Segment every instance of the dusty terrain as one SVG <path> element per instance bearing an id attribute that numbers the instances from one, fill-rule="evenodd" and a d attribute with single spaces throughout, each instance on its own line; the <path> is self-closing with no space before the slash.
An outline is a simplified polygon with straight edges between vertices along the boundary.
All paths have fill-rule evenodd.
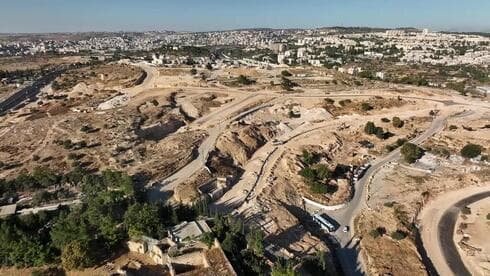
<path id="1" fill-rule="evenodd" d="M 456 232 L 454 238 L 456 244 L 466 266 L 470 270 L 473 275 L 488 275 L 490 272 L 490 244 L 488 241 L 488 234 L 490 231 L 490 198 L 487 198 L 467 206 L 472 214 L 461 214 L 456 223 Z"/>
<path id="2" fill-rule="evenodd" d="M 292 77 L 300 86 L 286 93 L 280 86 L 280 69 L 229 68 L 210 71 L 200 69 L 193 76 L 189 67 L 157 68 L 146 65 L 108 64 L 67 73 L 59 78 L 54 86 L 47 87 L 38 101 L 0 119 L 0 159 L 9 165 L 0 171 L 0 177 L 12 178 L 21 173 L 43 165 L 64 173 L 79 165 L 93 171 L 111 168 L 134 174 L 144 174 L 154 190 L 152 201 L 162 199 L 160 192 L 172 192 L 172 200 L 191 205 L 199 196 L 196 188 L 215 177 L 229 176 L 233 180 L 229 191 L 212 205 L 215 210 L 240 215 L 248 225 L 257 225 L 265 232 L 267 241 L 284 249 L 288 255 L 300 257 L 320 251 L 333 252 L 327 245 L 336 233 L 324 233 L 312 221 L 304 202 L 303 197 L 331 207 L 347 204 L 353 198 L 355 183 L 344 168 L 353 168 L 389 156 L 387 147 L 402 139 L 410 140 L 432 128 L 437 119 L 464 112 L 469 101 L 444 91 L 410 87 L 388 88 L 382 83 L 367 81 L 363 87 L 352 84 L 356 79 L 321 68 L 292 70 Z M 425 143 L 426 156 L 412 166 L 396 160 L 374 172 L 366 185 L 367 197 L 353 203 L 370 209 L 362 211 L 350 233 L 343 234 L 361 237 L 360 245 L 369 274 L 425 275 L 425 269 L 413 242 L 412 223 L 422 205 L 436 195 L 471 185 L 483 185 L 489 174 L 488 164 L 481 161 L 462 160 L 458 154 L 461 147 L 469 141 L 483 145 L 489 145 L 488 113 L 479 102 L 468 117 L 449 117 L 442 130 Z M 316 156 L 315 165 L 324 165 L 333 172 L 327 185 L 336 188 L 327 193 L 313 193 L 299 173 L 306 166 L 302 159 L 304 149 Z M 388 134 L 385 139 L 366 134 L 364 128 L 369 120 Z M 240 75 L 246 75 L 257 82 L 250 85 L 229 85 Z M 377 227 L 384 227 L 387 233 L 374 238 L 370 232 Z M 397 115 L 404 123 L 403 127 L 393 127 L 392 120 Z M 398 240 L 389 235 L 397 231 L 408 235 Z M 441 147 L 447 148 L 450 157 L 440 155 Z M 364 146 L 362 140 L 373 146 Z"/>

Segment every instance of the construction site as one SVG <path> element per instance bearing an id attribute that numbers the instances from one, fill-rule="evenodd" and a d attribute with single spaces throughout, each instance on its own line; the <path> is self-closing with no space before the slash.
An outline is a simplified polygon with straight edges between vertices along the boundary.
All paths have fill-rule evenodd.
<path id="1" fill-rule="evenodd" d="M 281 68 L 263 69 L 246 67 L 191 71 L 192 67 L 165 68 L 139 63 L 117 62 L 67 71 L 43 89 L 36 99 L 0 117 L 0 178 L 9 179 L 42 167 L 65 173 L 79 166 L 94 172 L 113 169 L 145 177 L 149 202 L 166 201 L 189 205 L 206 195 L 213 199 L 210 208 L 215 212 L 241 217 L 246 225 L 258 227 L 265 233 L 264 241 L 280 249 L 275 250 L 288 258 L 300 258 L 321 251 L 328 253 L 332 276 L 354 263 L 360 265 L 369 275 L 427 275 L 427 264 L 420 252 L 416 227 L 426 227 L 419 214 L 432 201 L 448 192 L 471 187 L 489 187 L 490 108 L 488 102 L 459 95 L 453 91 L 367 81 L 362 85 L 353 85 L 354 77 L 326 69 L 295 69 L 290 71 L 295 87 L 286 91 L 281 85 Z M 456 237 L 461 250 L 469 256 L 466 261 L 484 276 L 488 271 L 488 252 L 482 235 L 488 227 L 488 197 L 485 202 L 471 208 L 472 214 L 460 219 Z M 407 162 L 400 156 L 400 147 L 409 142 L 421 147 L 425 153 L 413 163 Z M 478 158 L 463 158 L 459 152 L 468 143 L 483 145 Z M 311 219 L 314 214 L 323 214 L 332 220 L 333 229 L 325 231 Z M 240 84 L 241 75 L 254 81 Z M 74 186 L 70 200 L 81 192 Z M 34 195 L 25 192 L 21 197 L 28 198 Z"/>

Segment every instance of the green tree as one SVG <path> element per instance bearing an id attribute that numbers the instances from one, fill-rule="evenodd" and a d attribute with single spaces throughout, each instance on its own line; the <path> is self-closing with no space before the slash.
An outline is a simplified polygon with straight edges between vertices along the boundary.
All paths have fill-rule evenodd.
<path id="1" fill-rule="evenodd" d="M 365 102 L 364 102 L 362 103 L 361 104 L 361 110 L 364 111 L 368 111 L 373 109 L 373 108 L 369 103 Z"/>
<path id="2" fill-rule="evenodd" d="M 242 85 L 250 85 L 254 83 L 255 83 L 255 81 L 250 79 L 246 76 L 242 75 L 239 75 L 238 79 L 237 77 L 237 82 Z"/>
<path id="3" fill-rule="evenodd" d="M 413 163 L 423 156 L 424 152 L 424 150 L 416 145 L 411 143 L 406 142 L 402 147 L 400 151 L 403 156 L 404 160 L 408 163 Z"/>
<path id="4" fill-rule="evenodd" d="M 392 119 L 392 123 L 394 127 L 399 128 L 403 127 L 404 126 L 404 122 L 398 117 L 393 117 Z"/>
<path id="5" fill-rule="evenodd" d="M 281 85 L 282 89 L 286 90 L 287 91 L 291 91 L 293 87 L 299 86 L 298 85 L 289 79 L 283 76 L 282 78 L 281 76 Z"/>
<path id="6" fill-rule="evenodd" d="M 254 227 L 250 229 L 250 230 L 246 235 L 246 239 L 249 250 L 250 250 L 257 256 L 263 257 L 264 253 L 264 246 L 263 239 L 264 241 L 264 236 L 263 232 L 258 229 Z"/>
<path id="7" fill-rule="evenodd" d="M 209 249 L 210 248 L 213 246 L 214 242 L 214 238 L 215 238 L 213 233 L 211 232 L 206 232 L 201 236 L 200 241 L 207 245 Z"/>
<path id="8" fill-rule="evenodd" d="M 462 148 L 460 152 L 463 157 L 468 158 L 474 158 L 480 155 L 481 155 L 482 149 L 482 148 L 480 145 L 469 143 Z"/>
<path id="9" fill-rule="evenodd" d="M 159 217 L 159 212 L 158 208 L 154 205 L 150 204 L 141 204 L 137 203 L 130 206 L 126 212 L 124 216 L 124 223 L 127 227 L 129 236 L 134 237 L 139 237 L 143 235 L 152 236 L 156 233 L 161 232 L 162 224 Z"/>
<path id="10" fill-rule="evenodd" d="M 291 262 L 282 258 L 277 260 L 274 264 L 271 272 L 271 276 L 297 276 L 300 274 L 295 271 Z"/>
<path id="11" fill-rule="evenodd" d="M 67 244 L 63 249 L 61 255 L 61 259 L 62 265 L 66 270 L 70 270 L 84 268 L 92 266 L 94 263 L 94 259 L 92 255 L 92 249 L 85 243 L 76 240 Z"/>
<path id="12" fill-rule="evenodd" d="M 373 122 L 370 121 L 366 123 L 364 130 L 365 133 L 371 135 L 376 133 L 377 128 Z"/>
<path id="13" fill-rule="evenodd" d="M 302 154 L 302 160 L 304 164 L 308 165 L 312 165 L 314 162 L 315 158 L 314 154 L 311 153 L 305 149 L 303 149 Z"/>

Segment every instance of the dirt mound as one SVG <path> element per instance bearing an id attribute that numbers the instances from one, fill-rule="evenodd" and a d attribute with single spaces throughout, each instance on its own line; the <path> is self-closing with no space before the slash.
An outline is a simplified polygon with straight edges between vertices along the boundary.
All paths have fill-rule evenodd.
<path id="1" fill-rule="evenodd" d="M 274 132 L 271 128 L 266 126 L 250 125 L 243 126 L 242 124 L 231 128 L 222 135 L 217 141 L 216 148 L 223 154 L 231 157 L 234 161 L 234 165 L 242 166 L 250 159 L 254 152 L 274 136 Z"/>
<path id="2" fill-rule="evenodd" d="M 368 211 L 361 214 L 358 218 L 358 233 L 362 236 L 361 245 L 363 249 L 363 253 L 369 275 L 428 275 L 419 255 L 410 237 L 405 238 L 400 240 L 390 237 L 394 232 L 400 229 L 407 233 L 409 231 L 402 226 L 397 218 L 397 208 L 392 209 L 384 208 L 378 212 Z M 380 227 L 384 228 L 387 233 L 376 237 L 372 235 L 373 231 Z"/>

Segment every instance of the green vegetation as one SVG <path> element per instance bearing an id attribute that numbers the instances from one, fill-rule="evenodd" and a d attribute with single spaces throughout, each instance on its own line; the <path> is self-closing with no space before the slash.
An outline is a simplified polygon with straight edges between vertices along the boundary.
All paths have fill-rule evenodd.
<path id="1" fill-rule="evenodd" d="M 243 85 L 251 85 L 255 83 L 255 80 L 253 80 L 249 78 L 248 77 L 243 75 L 239 75 L 239 76 L 236 81 L 237 81 L 238 84 Z"/>
<path id="2" fill-rule="evenodd" d="M 393 232 L 392 232 L 390 236 L 394 239 L 397 240 L 401 240 L 406 238 L 407 237 L 407 233 L 401 230 L 397 230 Z"/>
<path id="3" fill-rule="evenodd" d="M 471 212 L 471 208 L 467 206 L 466 205 L 463 209 L 462 207 L 461 213 L 465 215 L 469 215 L 473 212 Z"/>
<path id="4" fill-rule="evenodd" d="M 326 104 L 333 105 L 335 102 L 336 101 L 330 98 L 325 98 L 324 100 Z"/>
<path id="5" fill-rule="evenodd" d="M 452 89 L 459 92 L 460 94 L 465 95 L 466 95 L 466 82 L 464 81 L 462 82 L 451 82 L 447 84 L 447 88 Z"/>
<path id="6" fill-rule="evenodd" d="M 304 258 L 303 261 L 303 268 L 311 275 L 331 275 L 331 271 L 327 265 L 327 254 L 323 251 L 317 251 L 314 256 L 309 256 Z"/>
<path id="7" fill-rule="evenodd" d="M 191 75 L 196 75 L 197 74 L 197 70 L 194 68 L 193 67 L 190 71 Z"/>
<path id="8" fill-rule="evenodd" d="M 411 143 L 405 143 L 402 147 L 400 151 L 404 159 L 407 163 L 413 163 L 423 156 L 424 152 L 424 150 L 416 145 Z"/>
<path id="9" fill-rule="evenodd" d="M 293 263 L 292 262 L 282 258 L 279 258 L 274 264 L 272 269 L 271 276 L 299 276 L 300 274 L 295 271 L 293 267 Z"/>
<path id="10" fill-rule="evenodd" d="M 299 174 L 301 175 L 312 193 L 319 194 L 331 193 L 335 192 L 335 188 L 329 185 L 329 181 L 332 176 L 332 172 L 328 168 L 326 165 L 317 163 L 317 157 L 313 154 L 305 150 L 304 149 L 302 156 L 302 161 L 305 165 L 304 169 L 300 170 Z"/>
<path id="11" fill-rule="evenodd" d="M 383 227 L 378 227 L 370 231 L 370 233 L 369 233 L 371 237 L 375 238 L 375 239 L 382 236 L 386 234 L 386 229 Z"/>
<path id="12" fill-rule="evenodd" d="M 392 119 L 392 123 L 394 127 L 398 128 L 402 128 L 404 125 L 404 121 L 403 121 L 398 117 L 393 117 Z"/>
<path id="13" fill-rule="evenodd" d="M 216 237 L 221 243 L 223 250 L 232 264 L 234 268 L 239 275 L 265 275 L 268 269 L 265 259 L 263 256 L 264 252 L 263 235 L 260 230 L 252 228 L 248 234 L 244 234 L 244 229 L 243 222 L 239 219 L 234 218 L 230 216 L 225 217 L 217 215 L 214 219 L 214 225 L 212 229 L 216 235 Z"/>
<path id="14" fill-rule="evenodd" d="M 38 168 L 31 174 L 23 174 L 11 181 L 1 180 L 0 187 L 7 183 L 7 187 L 16 191 L 35 191 L 42 188 L 63 183 L 80 187 L 83 194 L 81 199 L 82 203 L 71 207 L 61 207 L 58 211 L 44 212 L 23 216 L 12 216 L 0 221 L 0 266 L 17 266 L 22 267 L 61 263 L 67 269 L 88 267 L 106 259 L 120 248 L 124 240 L 131 236 L 137 236 L 146 234 L 160 239 L 166 235 L 165 228 L 176 224 L 182 221 L 194 220 L 197 216 L 209 214 L 206 200 L 196 202 L 192 207 L 183 206 L 171 207 L 163 203 L 149 204 L 141 203 L 144 196 L 144 191 L 141 183 L 134 181 L 133 177 L 121 172 L 106 170 L 99 174 L 92 174 L 80 168 L 76 168 L 72 171 L 64 175 L 59 175 L 45 168 Z M 44 198 L 50 193 L 40 192 L 36 197 Z"/>
<path id="15" fill-rule="evenodd" d="M 475 144 L 469 143 L 462 148 L 460 152 L 462 157 L 469 158 L 474 158 L 482 154 L 482 146 Z"/>
<path id="16" fill-rule="evenodd" d="M 342 107 L 344 107 L 353 102 L 349 99 L 347 99 L 339 101 L 339 105 Z"/>
<path id="17" fill-rule="evenodd" d="M 398 148 L 403 145 L 407 142 L 407 139 L 401 138 L 399 139 L 397 139 L 397 141 L 395 143 L 388 145 L 385 146 L 385 150 L 388 152 L 390 152 Z"/>
<path id="18" fill-rule="evenodd" d="M 292 75 L 289 71 L 285 70 L 284 69 L 281 73 L 281 76 L 286 77 L 291 77 Z"/>
<path id="19" fill-rule="evenodd" d="M 439 156 L 446 158 L 450 157 L 450 153 L 449 149 L 446 148 L 442 146 L 436 146 L 430 149 L 431 154 L 432 153 Z"/>
<path id="20" fill-rule="evenodd" d="M 365 102 L 364 102 L 362 103 L 361 104 L 361 110 L 364 111 L 369 111 L 373 109 L 373 108 L 369 103 Z"/>
<path id="21" fill-rule="evenodd" d="M 373 122 L 369 121 L 370 122 L 367 122 L 364 128 L 364 132 L 367 134 L 371 135 L 375 135 L 377 138 L 382 139 L 386 139 L 392 136 L 392 134 L 388 132 L 385 132 L 382 127 L 377 127 Z"/>
<path id="22" fill-rule="evenodd" d="M 380 120 L 384 123 L 389 123 L 390 121 L 391 120 L 387 118 L 383 118 Z"/>
<path id="23" fill-rule="evenodd" d="M 298 84 L 283 76 L 282 78 L 281 76 L 281 85 L 282 89 L 286 90 L 287 91 L 291 91 L 294 87 L 298 86 Z"/>

